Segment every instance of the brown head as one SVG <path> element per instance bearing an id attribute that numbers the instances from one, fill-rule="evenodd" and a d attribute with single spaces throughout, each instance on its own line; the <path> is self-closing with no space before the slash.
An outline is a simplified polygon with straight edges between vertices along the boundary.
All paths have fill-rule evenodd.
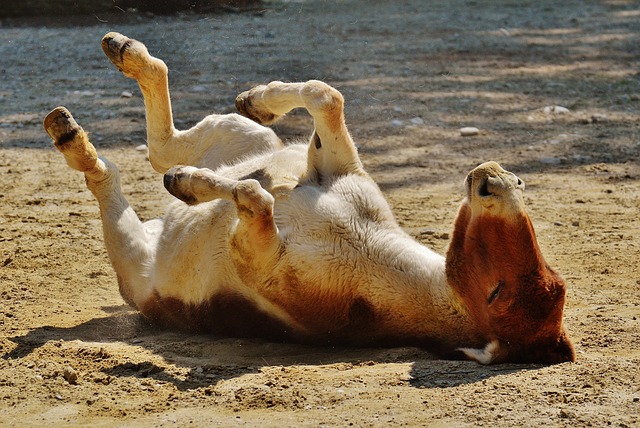
<path id="1" fill-rule="evenodd" d="M 465 182 L 467 194 L 456 219 L 452 242 L 447 254 L 447 276 L 449 283 L 467 307 L 477 332 L 479 344 L 491 344 L 484 352 L 489 353 L 480 358 L 465 351 L 467 355 L 484 362 L 534 362 L 551 364 L 575 360 L 575 353 L 562 324 L 566 285 L 562 278 L 546 264 L 540 251 L 531 221 L 525 209 L 523 200 L 524 184 L 517 176 L 503 169 L 496 162 L 486 162 L 469 173 Z"/>

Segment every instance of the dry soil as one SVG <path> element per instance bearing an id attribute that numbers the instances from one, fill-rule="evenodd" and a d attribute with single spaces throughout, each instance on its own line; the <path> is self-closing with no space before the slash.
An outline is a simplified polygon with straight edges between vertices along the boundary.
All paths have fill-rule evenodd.
<path id="1" fill-rule="evenodd" d="M 520 1 L 363 1 L 269 2 L 264 9 L 241 14 L 156 17 L 125 12 L 116 15 L 4 20 L 0 31 L 0 426 L 82 425 L 101 426 L 387 426 L 637 426 L 640 422 L 640 221 L 640 3 L 617 0 Z M 322 79 L 339 88 L 346 97 L 346 116 L 365 165 L 389 198 L 399 221 L 417 239 L 443 253 L 446 249 L 466 172 L 482 161 L 496 160 L 527 182 L 526 199 L 545 257 L 569 283 L 565 322 L 577 348 L 578 362 L 546 367 L 535 365 L 481 366 L 472 362 L 441 361 L 421 349 L 336 349 L 180 334 L 153 329 L 123 303 L 103 246 L 97 205 L 85 187 L 82 176 L 68 168 L 43 131 L 41 121 L 50 109 L 65 104 L 88 131 L 101 153 L 121 166 L 125 193 L 143 220 L 160 216 L 169 197 L 137 146 L 144 144 L 144 108 L 138 87 L 115 70 L 101 52 L 100 39 L 107 31 L 118 31 L 141 40 L 169 65 L 176 123 L 184 129 L 211 112 L 232 111 L 235 95 L 259 82 Z M 309 135 L 311 120 L 303 113 L 292 113 L 274 128 L 285 138 Z M 459 128 L 477 126 L 480 135 L 461 138 Z"/>

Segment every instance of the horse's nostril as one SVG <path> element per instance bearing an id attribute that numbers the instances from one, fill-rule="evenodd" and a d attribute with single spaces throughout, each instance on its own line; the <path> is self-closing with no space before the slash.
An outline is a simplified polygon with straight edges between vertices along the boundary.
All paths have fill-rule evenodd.
<path id="1" fill-rule="evenodd" d="M 484 197 L 490 196 L 493 194 L 489 191 L 488 184 L 488 179 L 484 179 L 482 183 L 478 190 L 478 192 L 479 196 Z"/>
<path id="2" fill-rule="evenodd" d="M 169 173 L 166 173 L 163 178 L 163 182 L 165 189 L 170 190 L 172 184 L 173 178 L 173 174 Z"/>

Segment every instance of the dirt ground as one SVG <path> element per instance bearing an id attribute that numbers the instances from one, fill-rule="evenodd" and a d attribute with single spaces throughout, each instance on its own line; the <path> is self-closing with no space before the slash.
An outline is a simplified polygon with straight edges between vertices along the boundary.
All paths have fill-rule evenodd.
<path id="1" fill-rule="evenodd" d="M 640 72 L 640 3 L 625 0 L 499 1 L 460 0 L 361 2 L 269 2 L 263 11 L 223 15 L 139 16 L 131 14 L 3 21 L 0 26 L 0 426 L 118 425 L 135 426 L 607 426 L 631 427 L 640 425 Z M 177 126 L 185 128 L 211 112 L 232 111 L 235 95 L 259 82 L 323 79 L 345 94 L 347 120 L 366 167 L 389 198 L 400 223 L 420 241 L 442 252 L 446 249 L 466 172 L 482 161 L 496 160 L 527 182 L 526 199 L 545 257 L 569 282 L 565 322 L 577 348 L 578 362 L 546 367 L 535 365 L 482 366 L 471 362 L 442 361 L 419 349 L 336 349 L 180 334 L 153 329 L 123 303 L 104 249 L 97 205 L 79 174 L 69 169 L 42 129 L 42 118 L 54 107 L 65 104 L 88 131 L 99 150 L 122 168 L 124 191 L 143 220 L 159 216 L 170 197 L 138 148 L 145 139 L 143 102 L 135 82 L 124 78 L 103 56 L 99 43 L 103 33 L 114 30 L 145 41 L 151 52 L 168 62 Z M 309 135 L 310 121 L 304 113 L 293 113 L 274 128 L 285 138 Z M 459 128 L 477 126 L 480 135 L 461 138 Z"/>

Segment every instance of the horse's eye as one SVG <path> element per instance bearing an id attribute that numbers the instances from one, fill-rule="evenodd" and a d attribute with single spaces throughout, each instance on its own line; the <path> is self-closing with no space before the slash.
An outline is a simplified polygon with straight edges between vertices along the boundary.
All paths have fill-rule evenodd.
<path id="1" fill-rule="evenodd" d="M 503 281 L 499 281 L 496 287 L 492 292 L 488 298 L 488 304 L 491 304 L 497 297 L 500 291 L 504 284 Z"/>

